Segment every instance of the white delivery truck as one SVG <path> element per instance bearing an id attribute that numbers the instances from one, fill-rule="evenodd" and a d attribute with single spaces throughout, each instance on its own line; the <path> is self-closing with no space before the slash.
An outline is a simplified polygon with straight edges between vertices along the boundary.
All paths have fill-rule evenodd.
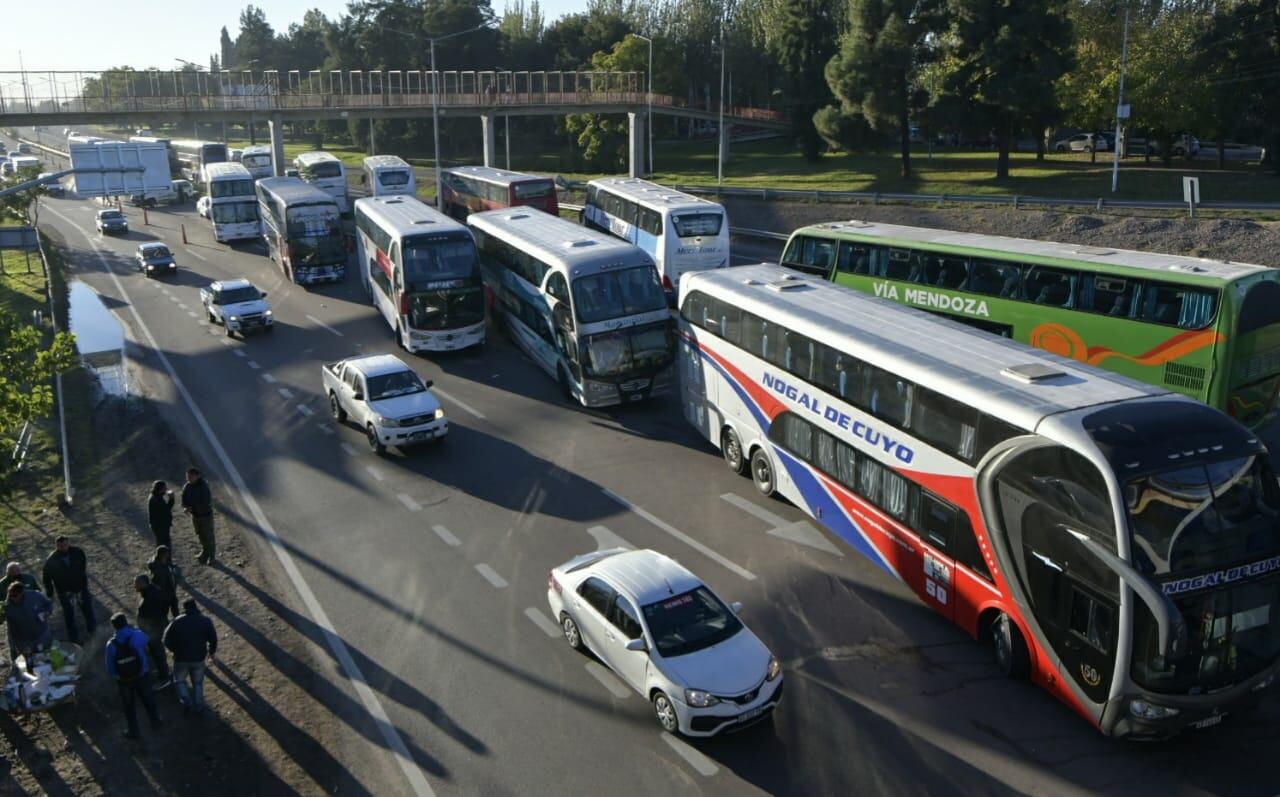
<path id="1" fill-rule="evenodd" d="M 68 138 L 68 149 L 74 174 L 74 190 L 82 197 L 142 196 L 147 197 L 164 196 L 174 190 L 170 175 L 168 148 L 162 143 L 103 141 L 87 143 L 77 142 L 74 135 Z"/>

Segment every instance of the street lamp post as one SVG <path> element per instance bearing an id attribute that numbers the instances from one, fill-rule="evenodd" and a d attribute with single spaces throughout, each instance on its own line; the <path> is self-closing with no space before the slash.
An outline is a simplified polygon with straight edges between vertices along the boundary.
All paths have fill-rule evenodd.
<path id="1" fill-rule="evenodd" d="M 652 124 L 653 117 L 652 106 L 653 94 L 652 90 L 653 64 L 653 40 L 649 37 L 636 33 L 630 35 L 648 42 L 647 105 L 647 130 L 646 135 L 648 139 L 649 163 L 648 174 L 652 175 L 654 168 Z"/>
<path id="2" fill-rule="evenodd" d="M 438 104 L 439 84 L 439 75 L 436 70 L 435 55 L 435 43 L 440 41 L 474 32 L 485 27 L 481 25 L 469 29 L 438 37 L 427 37 L 430 44 L 430 61 L 433 87 L 432 98 L 434 153 L 434 165 L 437 209 L 442 211 L 442 180 L 440 166 L 439 118 Z"/>
<path id="3" fill-rule="evenodd" d="M 509 113 L 504 113 L 504 137 L 506 169 L 510 170 L 511 166 L 510 159 L 510 142 Z M 500 66 L 495 67 L 495 78 L 503 72 L 508 74 L 509 81 L 513 81 L 513 73 Z M 499 88 L 498 94 L 500 98 L 502 93 Z M 509 82 L 508 88 L 513 88 Z"/>
<path id="4" fill-rule="evenodd" d="M 726 4 L 722 3 L 722 11 L 720 21 L 720 47 L 721 51 L 720 74 L 720 94 L 718 128 L 717 183 L 718 187 L 723 182 L 725 133 L 724 122 L 725 99 L 724 95 L 725 83 L 725 66 L 726 50 L 724 38 L 725 34 L 725 14 L 727 10 Z"/>

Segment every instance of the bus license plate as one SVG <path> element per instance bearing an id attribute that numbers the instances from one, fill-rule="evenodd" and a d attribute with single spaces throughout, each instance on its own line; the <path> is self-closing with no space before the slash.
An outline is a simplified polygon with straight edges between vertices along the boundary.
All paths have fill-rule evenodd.
<path id="1" fill-rule="evenodd" d="M 1191 723 L 1191 727 L 1198 729 L 1203 729 L 1218 725 L 1222 722 L 1224 715 L 1219 714 Z"/>

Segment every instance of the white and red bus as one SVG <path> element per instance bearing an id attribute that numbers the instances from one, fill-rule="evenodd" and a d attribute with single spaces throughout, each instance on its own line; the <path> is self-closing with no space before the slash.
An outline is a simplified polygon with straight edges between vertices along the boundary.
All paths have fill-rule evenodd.
<path id="1" fill-rule="evenodd" d="M 485 342 L 485 295 L 474 237 L 466 227 L 431 208 L 415 197 L 395 195 L 357 199 L 354 208 L 357 237 L 358 268 L 366 291 L 395 334 L 399 344 L 409 352 L 457 350 Z"/>
<path id="2" fill-rule="evenodd" d="M 557 216 L 559 209 L 555 182 L 550 178 L 481 166 L 462 166 L 443 170 L 441 178 L 443 209 L 449 215 L 464 222 L 469 213 L 520 206 L 532 207 Z"/>
<path id="3" fill-rule="evenodd" d="M 785 497 L 908 587 L 936 613 L 993 644 L 997 663 L 1007 675 L 1031 678 L 1110 736 L 1158 737 L 1218 723 L 1274 692 L 1280 669 L 1280 491 L 1265 447 L 1248 430 L 1219 411 L 1194 400 L 782 268 L 762 265 L 685 275 L 680 292 L 681 338 L 678 370 L 685 416 L 720 450 L 732 470 L 749 473 L 760 493 Z"/>

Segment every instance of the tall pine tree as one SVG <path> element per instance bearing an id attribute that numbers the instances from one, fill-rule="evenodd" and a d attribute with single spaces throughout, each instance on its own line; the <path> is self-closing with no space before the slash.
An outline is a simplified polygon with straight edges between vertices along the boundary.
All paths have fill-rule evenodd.
<path id="1" fill-rule="evenodd" d="M 778 13 L 778 31 L 772 42 L 774 53 L 787 79 L 788 88 L 787 95 L 795 134 L 807 159 L 815 160 L 819 157 L 821 140 L 812 120 L 815 113 L 831 96 L 822 71 L 836 50 L 837 21 L 835 12 L 843 5 L 833 0 L 782 0 Z"/>

